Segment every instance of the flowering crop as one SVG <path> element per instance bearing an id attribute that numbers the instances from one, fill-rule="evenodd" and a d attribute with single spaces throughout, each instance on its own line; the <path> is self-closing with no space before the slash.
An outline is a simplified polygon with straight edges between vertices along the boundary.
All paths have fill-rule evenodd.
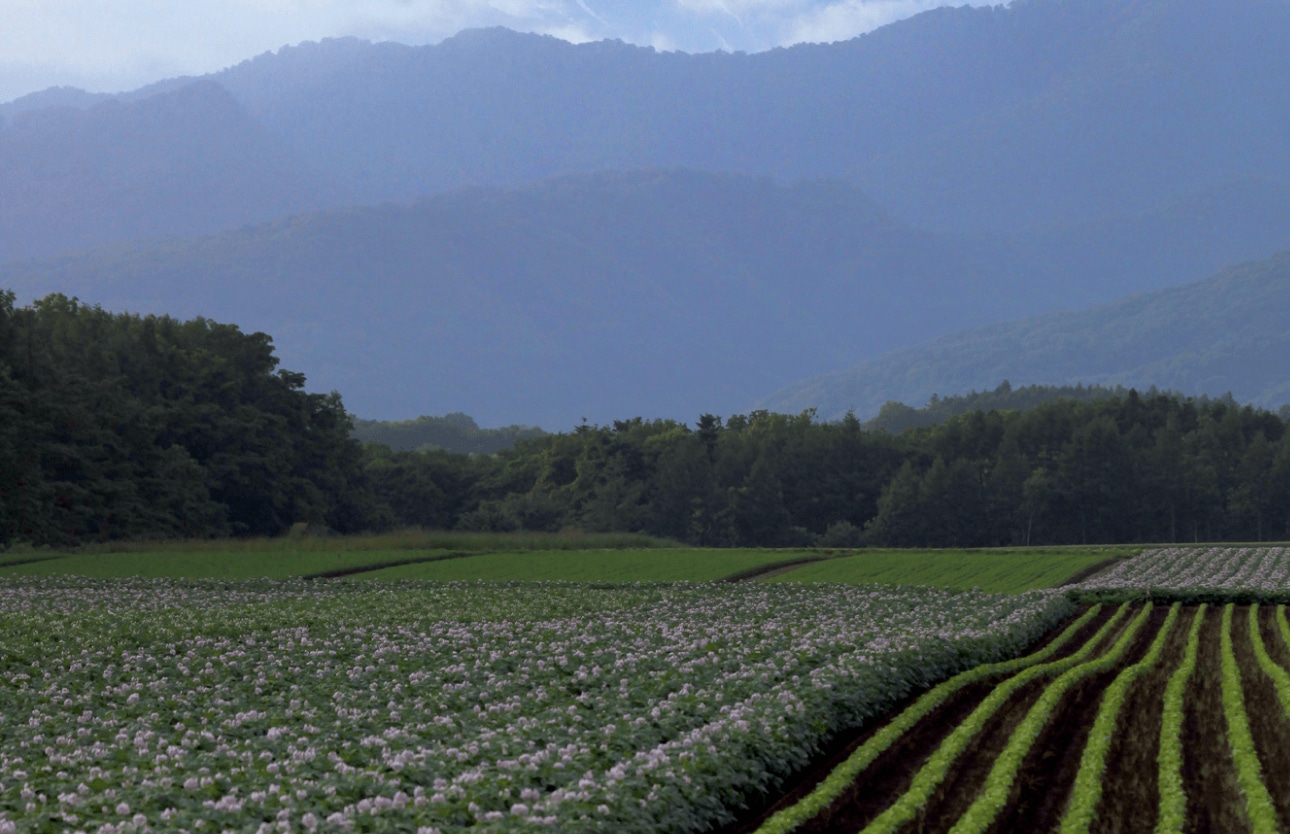
<path id="1" fill-rule="evenodd" d="M 874 716 L 911 691 L 966 668 L 1014 655 L 1073 609 L 1064 596 L 1048 591 L 1009 596 L 881 586 L 621 585 L 257 581 L 95 580 L 65 578 L 0 580 L 0 832 L 291 831 L 695 831 L 727 819 L 749 793 L 769 790 L 837 731 Z"/>
<path id="2" fill-rule="evenodd" d="M 1290 547 L 1172 547 L 1145 551 L 1074 587 L 1077 595 L 1105 599 L 1149 596 L 1158 599 L 1169 599 L 1250 602 L 1290 601 Z"/>

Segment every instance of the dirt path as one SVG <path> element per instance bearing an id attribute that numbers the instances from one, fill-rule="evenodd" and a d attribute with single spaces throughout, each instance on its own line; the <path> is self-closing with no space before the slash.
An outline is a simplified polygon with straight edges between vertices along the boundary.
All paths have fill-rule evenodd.
<path id="1" fill-rule="evenodd" d="M 386 568 L 464 558 L 479 554 L 475 552 L 463 552 L 458 551 L 454 552 L 408 558 L 358 566 L 354 566 L 302 576 L 303 579 L 328 579 L 346 577 L 381 570 Z"/>
<path id="2" fill-rule="evenodd" d="M 806 557 L 795 560 L 768 564 L 745 570 L 723 578 L 722 582 L 738 582 L 765 578 L 789 572 L 803 565 L 823 561 L 829 557 Z"/>
<path id="3" fill-rule="evenodd" d="M 927 716 L 868 767 L 864 773 L 824 814 L 799 829 L 803 834 L 838 831 L 856 831 L 888 806 L 892 800 L 907 788 L 915 773 L 959 722 L 969 714 L 1006 675 L 995 679 L 967 686 Z M 876 724 L 859 731 L 845 734 L 808 768 L 792 779 L 775 801 L 757 808 L 735 823 L 722 829 L 720 834 L 749 834 L 776 811 L 794 804 L 807 794 L 858 747 L 870 738 L 883 724 Z M 1066 657 L 1078 650 L 1114 613 L 1114 606 L 1107 606 L 1054 654 L 1053 660 Z M 1055 627 L 1027 653 L 1037 651 L 1061 634 L 1077 614 Z M 907 699 L 889 713 L 892 718 L 921 696 L 921 691 Z"/>

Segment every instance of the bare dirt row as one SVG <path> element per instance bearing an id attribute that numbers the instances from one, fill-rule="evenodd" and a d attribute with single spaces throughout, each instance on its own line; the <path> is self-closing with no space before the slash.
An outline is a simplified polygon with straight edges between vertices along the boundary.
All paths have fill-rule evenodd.
<path id="1" fill-rule="evenodd" d="M 1116 668 L 1085 677 L 1068 691 L 1024 762 L 1007 806 L 994 823 L 993 832 L 1052 832 L 1059 828 L 1094 720 L 1106 689 L 1120 671 L 1142 659 L 1167 617 L 1167 605 L 1154 608 Z M 1154 669 L 1136 680 L 1120 714 L 1108 754 L 1094 834 L 1131 834 L 1155 831 L 1159 804 L 1158 757 L 1165 685 L 1182 660 L 1195 606 L 1182 609 Z M 1220 638 L 1222 606 L 1210 606 L 1202 623 L 1197 666 L 1187 691 L 1183 728 L 1184 750 L 1183 776 L 1187 802 L 1187 833 L 1242 834 L 1251 830 L 1237 783 L 1222 702 Z M 921 767 L 948 736 L 1001 681 L 990 680 L 963 689 L 926 717 L 883 754 L 824 812 L 796 830 L 805 834 L 860 832 L 906 790 Z M 949 831 L 976 798 L 991 768 L 1012 733 L 1053 679 L 1047 676 L 1018 690 L 977 735 L 916 819 L 902 829 L 902 834 L 941 834 Z M 1290 823 L 1290 723 L 1273 683 L 1258 664 L 1249 632 L 1249 607 L 1237 607 L 1233 621 L 1233 645 L 1241 669 L 1243 693 L 1259 759 L 1280 820 Z M 771 813 L 800 799 L 855 748 L 878 729 L 873 727 L 838 744 L 773 803 L 724 830 L 723 834 L 753 832 Z M 1262 606 L 1258 613 L 1258 628 L 1272 660 L 1290 670 L 1290 650 L 1279 632 L 1275 606 Z M 1114 612 L 1109 605 L 1056 655 L 1061 658 L 1078 650 Z M 1100 640 L 1093 657 L 1104 653 L 1122 632 L 1122 625 Z"/>

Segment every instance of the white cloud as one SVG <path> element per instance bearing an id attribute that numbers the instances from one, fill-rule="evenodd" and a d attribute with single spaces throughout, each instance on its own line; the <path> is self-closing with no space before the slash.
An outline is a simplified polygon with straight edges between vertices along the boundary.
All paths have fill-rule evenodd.
<path id="1" fill-rule="evenodd" d="M 811 9 L 792 19 L 783 41 L 783 46 L 798 43 L 828 43 L 851 39 L 885 25 L 940 6 L 951 5 L 941 0 L 845 0 Z"/>
<path id="2" fill-rule="evenodd" d="M 501 25 L 520 30 L 554 35 L 576 43 L 608 37 L 667 50 L 704 51 L 721 48 L 751 52 L 799 42 L 842 40 L 932 7 L 945 4 L 947 0 L 177 0 L 0 0 L 4 8 L 0 37 L 0 102 L 48 86 L 62 83 L 99 91 L 128 89 L 169 76 L 211 72 L 284 45 L 345 35 L 418 44 L 437 42 L 467 27 Z"/>

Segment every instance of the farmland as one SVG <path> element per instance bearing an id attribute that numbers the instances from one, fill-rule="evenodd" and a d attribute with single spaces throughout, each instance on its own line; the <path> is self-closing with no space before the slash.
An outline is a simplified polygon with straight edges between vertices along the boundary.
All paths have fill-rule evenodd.
<path id="1" fill-rule="evenodd" d="M 462 581 L 570 581 L 593 582 L 709 581 L 742 577 L 781 565 L 772 581 L 803 582 L 908 584 L 1009 593 L 1055 586 L 1108 559 L 1137 552 L 1138 548 L 1084 547 L 978 550 L 872 550 L 693 548 L 642 536 L 425 534 L 414 531 L 399 535 L 145 545 L 104 552 L 94 549 L 0 554 L 0 577 L 63 576 L 240 579 L 344 576 L 355 579 Z"/>
<path id="2" fill-rule="evenodd" d="M 9 575 L 0 581 L 0 832 L 287 831 L 462 831 L 786 832 L 1280 831 L 1290 818 L 1290 620 L 1283 605 L 1290 548 L 1150 548 L 1069 587 L 1026 591 L 1045 556 L 1057 582 L 1108 552 L 906 552 L 905 573 L 951 584 L 964 562 L 980 567 L 979 579 L 1002 588 L 1012 565 L 1011 593 L 848 581 L 644 582 L 534 581 L 547 567 L 603 573 L 616 557 L 633 577 L 646 555 L 659 559 L 655 577 L 707 571 L 715 578 L 747 563 L 773 564 L 810 551 L 729 551 L 703 566 L 704 551 L 664 547 L 646 550 L 486 551 L 377 571 L 390 581 Z M 394 579 L 389 573 L 470 565 L 521 582 Z M 792 571 L 838 570 L 868 555 L 879 568 L 892 554 L 842 552 Z M 386 558 L 388 548 L 346 551 L 353 559 Z M 304 548 L 298 558 L 332 558 L 333 551 Z M 103 556 L 164 558 L 162 550 Z M 526 558 L 534 573 L 513 575 Z"/>
<path id="3" fill-rule="evenodd" d="M 775 577 L 770 581 L 914 584 L 966 589 L 975 587 L 991 592 L 1008 593 L 1056 586 L 1086 570 L 1118 557 L 1136 553 L 1140 548 L 1087 547 L 1081 548 L 996 549 L 988 550 L 862 550 L 850 555 L 805 565 Z"/>
<path id="4" fill-rule="evenodd" d="M 1267 548 L 1175 548 L 1148 551 L 1082 583 L 1076 594 L 1124 598 L 1124 602 L 1088 608 L 1086 618 L 1038 653 L 1008 664 L 979 667 L 943 682 L 857 740 L 835 766 L 787 797 L 754 830 L 761 834 L 834 831 L 913 832 L 1059 831 L 1063 834 L 1121 831 L 1276 832 L 1290 822 L 1290 629 L 1285 607 L 1255 601 L 1281 599 L 1290 550 Z M 1187 602 L 1217 596 L 1222 590 L 1247 599 L 1252 604 Z M 1145 588 L 1167 602 L 1143 601 Z"/>
<path id="5" fill-rule="evenodd" d="M 1041 593 L 1007 596 L 908 588 L 729 585 L 635 585 L 595 590 L 572 584 L 221 582 L 154 579 L 19 578 L 0 584 L 5 674 L 0 689 L 0 814 L 24 831 L 192 829 L 267 831 L 281 821 L 309 830 L 519 830 L 546 823 L 562 830 L 699 831 L 726 819 L 743 794 L 769 789 L 838 729 L 872 719 L 902 697 L 943 677 L 1018 653 L 1073 609 L 1061 595 Z"/>

